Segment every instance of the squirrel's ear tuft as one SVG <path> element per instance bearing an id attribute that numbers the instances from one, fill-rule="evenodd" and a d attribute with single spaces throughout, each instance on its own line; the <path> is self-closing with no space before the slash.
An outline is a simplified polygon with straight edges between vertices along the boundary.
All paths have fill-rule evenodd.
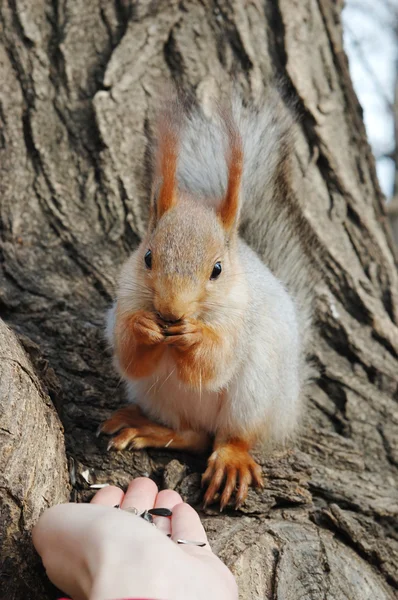
<path id="1" fill-rule="evenodd" d="M 158 140 L 156 168 L 157 174 L 156 180 L 161 182 L 156 193 L 155 191 L 151 204 L 151 222 L 154 223 L 158 221 L 164 213 L 171 209 L 175 205 L 177 198 L 177 182 L 176 177 L 178 157 L 179 135 L 178 128 L 171 115 L 165 112 L 159 122 L 158 129 Z"/>
<path id="2" fill-rule="evenodd" d="M 218 209 L 218 214 L 224 228 L 229 233 L 238 226 L 240 203 L 240 198 L 241 182 L 243 170 L 243 153 L 242 140 L 239 132 L 231 116 L 225 113 L 221 113 L 228 138 L 227 155 L 226 155 L 228 171 L 228 180 L 226 193 Z"/>

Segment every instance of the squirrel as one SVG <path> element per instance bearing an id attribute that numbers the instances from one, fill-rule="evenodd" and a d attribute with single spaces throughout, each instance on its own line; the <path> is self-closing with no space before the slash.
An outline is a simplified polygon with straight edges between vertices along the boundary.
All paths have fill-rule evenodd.
<path id="1" fill-rule="evenodd" d="M 249 451 L 261 442 L 283 443 L 293 435 L 300 420 L 303 394 L 312 372 L 307 356 L 312 310 L 312 288 L 309 267 L 312 231 L 299 210 L 292 188 L 293 118 L 276 87 L 268 90 L 260 108 L 247 107 L 237 98 L 208 115 L 199 106 L 186 106 L 180 99 L 171 102 L 159 120 L 152 181 L 148 233 L 120 270 L 116 301 L 107 317 L 107 336 L 113 347 L 116 366 L 125 381 L 132 404 L 118 410 L 100 426 L 99 433 L 113 435 L 107 449 L 164 448 L 202 453 L 213 447 L 202 480 L 206 487 L 204 506 L 219 499 L 221 510 L 234 499 L 237 509 L 244 503 L 250 486 L 264 487 L 262 470 Z M 249 247 L 240 236 L 240 229 L 260 247 Z"/>

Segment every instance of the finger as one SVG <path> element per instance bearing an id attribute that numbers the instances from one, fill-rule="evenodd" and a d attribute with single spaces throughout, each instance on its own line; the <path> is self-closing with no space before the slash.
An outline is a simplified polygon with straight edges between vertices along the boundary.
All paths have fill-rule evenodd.
<path id="1" fill-rule="evenodd" d="M 156 498 L 158 490 L 157 486 L 151 479 L 142 477 L 134 480 L 130 483 L 125 495 L 121 504 L 121 509 L 131 508 L 135 508 L 140 512 L 147 509 L 153 508 Z"/>
<path id="2" fill-rule="evenodd" d="M 182 499 L 180 495 L 173 490 L 163 490 L 157 494 L 154 508 L 166 508 L 172 511 L 176 505 L 182 503 Z M 171 519 L 166 517 L 154 517 L 154 521 L 158 529 L 163 532 L 167 535 L 171 534 Z"/>
<path id="3" fill-rule="evenodd" d="M 172 540 L 176 542 L 180 539 L 190 541 L 206 542 L 206 546 L 202 547 L 189 545 L 181 545 L 179 546 L 185 550 L 189 548 L 191 552 L 193 547 L 197 551 L 203 551 L 207 552 L 211 551 L 206 534 L 197 512 L 189 505 L 185 503 L 181 503 L 176 505 L 173 509 L 173 515 L 171 520 L 172 532 Z"/>
<path id="4" fill-rule="evenodd" d="M 107 487 L 100 489 L 91 500 L 91 504 L 98 504 L 104 506 L 112 506 L 119 505 L 123 502 L 124 493 L 121 489 L 115 486 L 107 486 Z"/>

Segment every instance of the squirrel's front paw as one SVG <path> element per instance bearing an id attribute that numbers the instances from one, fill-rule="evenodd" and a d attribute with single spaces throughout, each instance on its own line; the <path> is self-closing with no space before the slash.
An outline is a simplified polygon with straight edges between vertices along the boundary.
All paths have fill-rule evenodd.
<path id="1" fill-rule="evenodd" d="M 203 338 L 203 327 L 200 322 L 194 319 L 187 318 L 178 323 L 171 325 L 165 325 L 163 328 L 165 338 L 164 339 L 165 343 L 172 346 L 183 350 L 199 344 Z"/>
<path id="2" fill-rule="evenodd" d="M 126 325 L 132 328 L 137 344 L 152 345 L 157 344 L 163 341 L 164 337 L 164 333 L 162 328 L 158 322 L 155 313 L 142 310 L 130 317 L 129 321 Z"/>

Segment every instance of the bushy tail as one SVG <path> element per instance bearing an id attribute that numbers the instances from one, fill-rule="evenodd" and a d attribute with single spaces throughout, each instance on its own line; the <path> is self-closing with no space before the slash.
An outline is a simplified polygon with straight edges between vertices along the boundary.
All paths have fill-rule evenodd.
<path id="1" fill-rule="evenodd" d="M 179 100 L 174 107 L 172 118 L 179 120 L 180 141 L 177 174 L 178 185 L 180 189 L 205 202 L 213 203 L 225 196 L 227 185 L 228 136 L 226 132 L 225 113 L 232 120 L 242 139 L 244 164 L 242 182 L 241 227 L 242 235 L 259 254 L 273 273 L 285 286 L 296 302 L 302 339 L 307 349 L 311 321 L 314 277 L 314 269 L 311 263 L 315 242 L 312 231 L 302 214 L 291 185 L 291 160 L 294 142 L 292 115 L 275 87 L 270 87 L 260 106 L 244 106 L 239 97 L 235 96 L 228 110 L 216 108 L 209 116 L 195 106 L 185 110 Z M 303 364 L 302 372 L 304 381 L 309 378 L 310 369 Z"/>

